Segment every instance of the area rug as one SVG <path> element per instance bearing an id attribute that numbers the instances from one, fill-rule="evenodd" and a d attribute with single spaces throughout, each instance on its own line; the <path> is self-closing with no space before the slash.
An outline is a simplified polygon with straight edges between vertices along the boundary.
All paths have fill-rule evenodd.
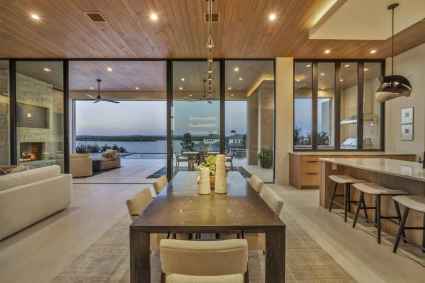
<path id="1" fill-rule="evenodd" d="M 130 220 L 126 216 L 106 232 L 82 254 L 76 259 L 51 282 L 56 283 L 130 283 L 129 262 L 129 239 L 128 235 Z M 336 283 L 355 282 L 353 278 L 348 274 L 310 237 L 306 233 L 296 222 L 286 215 L 283 219 L 287 225 L 286 279 L 286 282 L 292 283 L 299 282 L 332 282 Z M 265 263 L 264 262 L 265 258 L 262 252 L 252 251 L 249 254 L 249 275 L 251 283 L 255 283 L 264 282 Z M 160 283 L 160 263 L 158 254 L 153 254 L 151 259 L 152 265 L 152 282 Z"/>

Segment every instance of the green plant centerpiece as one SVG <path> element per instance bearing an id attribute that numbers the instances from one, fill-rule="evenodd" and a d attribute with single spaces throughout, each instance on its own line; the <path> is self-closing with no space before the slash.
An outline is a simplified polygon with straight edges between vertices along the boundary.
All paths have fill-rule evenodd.
<path id="1" fill-rule="evenodd" d="M 257 157 L 260 162 L 260 166 L 263 168 L 269 169 L 270 168 L 273 166 L 273 154 L 272 150 L 268 149 L 262 149 L 257 155 Z"/>

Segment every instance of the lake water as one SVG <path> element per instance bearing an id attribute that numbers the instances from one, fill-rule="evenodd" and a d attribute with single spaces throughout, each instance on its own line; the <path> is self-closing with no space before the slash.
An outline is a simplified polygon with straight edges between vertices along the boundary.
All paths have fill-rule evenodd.
<path id="1" fill-rule="evenodd" d="M 164 140 L 160 140 L 158 141 L 132 142 L 105 141 L 76 141 L 76 144 L 92 145 L 96 145 L 100 146 L 109 145 L 109 146 L 116 145 L 122 147 L 126 149 L 128 153 L 136 153 L 163 154 L 167 154 L 167 142 Z M 173 145 L 175 151 L 180 152 L 181 148 L 180 141 L 175 141 Z"/>

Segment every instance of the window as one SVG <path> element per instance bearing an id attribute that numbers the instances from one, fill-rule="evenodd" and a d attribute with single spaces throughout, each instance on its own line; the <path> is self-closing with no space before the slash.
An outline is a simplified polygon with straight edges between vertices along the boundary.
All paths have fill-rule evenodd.
<path id="1" fill-rule="evenodd" d="M 312 149 L 312 126 L 313 121 L 312 110 L 312 97 L 313 93 L 312 82 L 312 71 L 313 67 L 311 62 L 303 62 L 301 63 L 295 63 L 294 86 L 294 147 L 297 149 Z"/>
<path id="2" fill-rule="evenodd" d="M 381 122 L 383 121 L 384 105 L 376 101 L 375 92 L 379 84 L 379 78 L 382 74 L 383 62 L 379 61 L 370 62 L 356 61 L 308 61 L 301 60 L 294 62 L 294 150 L 383 150 Z"/>
<path id="3" fill-rule="evenodd" d="M 0 61 L 0 165 L 6 165 L 10 164 L 10 155 L 9 148 L 10 150 L 9 125 L 9 106 L 10 101 L 9 90 L 9 65 L 8 61 Z"/>

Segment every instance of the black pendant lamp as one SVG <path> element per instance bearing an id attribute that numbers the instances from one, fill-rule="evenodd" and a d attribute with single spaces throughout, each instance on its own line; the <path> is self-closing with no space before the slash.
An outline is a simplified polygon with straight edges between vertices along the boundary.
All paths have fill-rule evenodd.
<path id="1" fill-rule="evenodd" d="M 403 96 L 406 97 L 410 96 L 412 89 L 412 87 L 408 79 L 403 76 L 399 75 L 394 75 L 394 14 L 395 10 L 399 5 L 398 3 L 394 3 L 388 6 L 388 10 L 391 10 L 392 14 L 392 46 L 391 69 L 391 76 L 384 76 L 381 81 L 380 87 L 376 90 L 376 100 L 380 102 L 384 102 L 391 99 L 401 97 Z"/>

